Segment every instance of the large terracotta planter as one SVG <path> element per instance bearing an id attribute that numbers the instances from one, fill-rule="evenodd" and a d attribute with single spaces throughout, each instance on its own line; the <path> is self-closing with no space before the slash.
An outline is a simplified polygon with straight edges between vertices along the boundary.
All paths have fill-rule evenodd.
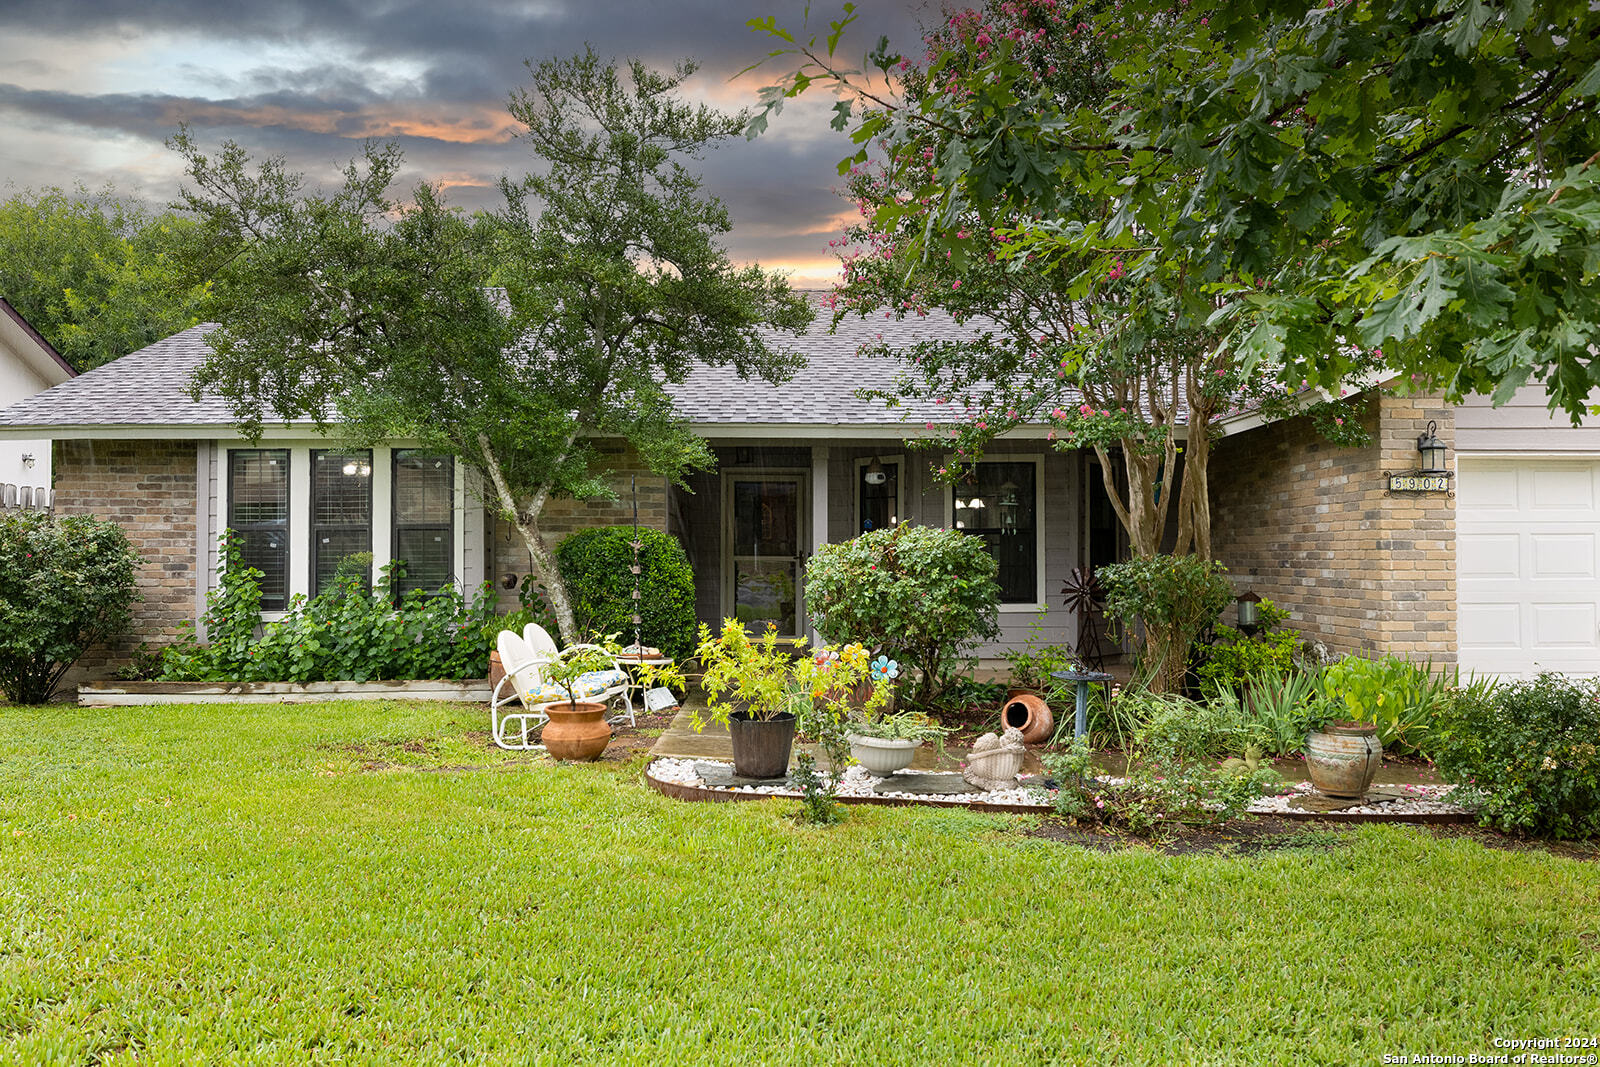
<path id="1" fill-rule="evenodd" d="M 498 651 L 490 651 L 489 658 L 488 678 L 491 696 L 496 693 L 501 682 L 506 677 L 502 661 Z"/>
<path id="2" fill-rule="evenodd" d="M 1013 691 L 1002 708 L 1001 717 L 1001 730 L 1012 726 L 1020 731 L 1025 744 L 1039 744 L 1048 741 L 1053 734 L 1054 728 L 1053 714 L 1047 703 L 1037 695 L 1024 691 Z"/>
<path id="3" fill-rule="evenodd" d="M 603 754 L 612 736 L 612 728 L 603 720 L 607 704 L 598 702 L 577 702 L 548 705 L 545 709 L 550 718 L 542 730 L 541 739 L 548 753 L 558 759 L 576 761 L 593 761 Z"/>
<path id="4" fill-rule="evenodd" d="M 877 777 L 886 777 L 909 766 L 921 744 L 919 740 L 887 739 L 849 733 L 848 738 L 852 757 L 871 774 Z"/>
<path id="5" fill-rule="evenodd" d="M 1368 724 L 1336 723 L 1308 735 L 1305 753 L 1308 773 L 1314 787 L 1320 792 L 1333 797 L 1358 798 L 1365 795 L 1381 763 L 1383 749 L 1376 737 L 1376 726 Z"/>
<path id="6" fill-rule="evenodd" d="M 743 777 L 775 779 L 787 776 L 797 721 L 794 713 L 784 712 L 770 719 L 753 719 L 744 711 L 730 712 L 728 721 L 735 773 Z"/>

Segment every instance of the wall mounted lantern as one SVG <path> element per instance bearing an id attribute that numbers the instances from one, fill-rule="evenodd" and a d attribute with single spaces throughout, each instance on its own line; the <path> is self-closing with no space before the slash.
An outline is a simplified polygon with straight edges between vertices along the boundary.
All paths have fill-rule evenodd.
<path id="1" fill-rule="evenodd" d="M 1436 437 L 1437 423 L 1431 420 L 1427 424 L 1425 431 L 1418 437 L 1417 448 L 1421 457 L 1420 472 L 1426 474 L 1439 474 L 1448 473 L 1445 465 L 1446 445 Z"/>

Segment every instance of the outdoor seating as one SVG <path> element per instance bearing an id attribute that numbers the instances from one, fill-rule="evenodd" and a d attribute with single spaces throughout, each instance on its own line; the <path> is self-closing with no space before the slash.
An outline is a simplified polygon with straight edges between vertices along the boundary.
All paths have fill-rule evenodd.
<path id="1" fill-rule="evenodd" d="M 592 699 L 609 702 L 617 698 L 626 710 L 607 717 L 608 722 L 615 723 L 625 719 L 630 726 L 636 725 L 635 714 L 631 696 L 632 680 L 616 657 L 611 656 L 611 666 L 603 670 L 584 673 L 575 682 L 575 699 Z M 536 656 L 543 654 L 546 660 L 560 654 L 554 640 L 544 628 L 535 623 L 527 623 L 523 631 L 523 639 Z M 542 697 L 546 703 L 567 701 L 568 695 L 564 689 L 546 682 L 542 692 L 554 694 Z M 596 644 L 581 643 L 570 646 L 568 651 L 602 648 Z"/>
<path id="2" fill-rule="evenodd" d="M 562 654 L 546 630 L 530 622 L 521 636 L 511 631 L 500 631 L 496 643 L 506 675 L 491 695 L 491 733 L 497 746 L 511 750 L 535 750 L 543 747 L 529 739 L 549 719 L 544 709 L 551 704 L 577 700 L 619 701 L 623 709 L 608 718 L 611 723 L 625 720 L 632 726 L 636 720 L 631 694 L 631 679 L 615 660 L 608 668 L 582 674 L 573 683 L 573 694 L 547 677 L 544 667 Z M 522 711 L 502 712 L 514 702 L 520 702 Z M 573 645 L 569 651 L 599 647 L 587 644 Z"/>

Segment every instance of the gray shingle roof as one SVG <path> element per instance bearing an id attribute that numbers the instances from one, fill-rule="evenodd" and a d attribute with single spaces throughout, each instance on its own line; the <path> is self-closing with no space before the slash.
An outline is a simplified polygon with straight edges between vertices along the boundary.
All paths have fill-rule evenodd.
<path id="1" fill-rule="evenodd" d="M 900 365 L 892 359 L 858 355 L 858 349 L 881 339 L 896 347 L 922 339 L 975 337 L 976 327 L 956 324 L 946 313 L 904 319 L 848 317 L 829 333 L 829 312 L 824 307 L 806 335 L 772 334 L 771 341 L 806 353 L 809 365 L 792 380 L 778 387 L 760 380 L 745 380 L 726 367 L 700 367 L 671 391 L 681 414 L 692 424 L 709 425 L 861 426 L 948 420 L 952 408 L 922 401 L 897 409 L 855 397 L 858 387 L 891 384 Z M 128 355 L 0 411 L 0 427 L 230 426 L 234 421 L 226 401 L 213 395 L 195 401 L 185 392 L 192 374 L 210 351 L 205 338 L 214 324 L 201 324 Z M 824 294 L 810 293 L 818 303 Z"/>
<path id="2" fill-rule="evenodd" d="M 127 355 L 0 411 L 0 426 L 102 426 L 231 425 L 234 421 L 226 401 L 209 395 L 196 403 L 186 392 L 191 375 L 210 351 L 204 337 L 215 325 L 203 323 Z"/>

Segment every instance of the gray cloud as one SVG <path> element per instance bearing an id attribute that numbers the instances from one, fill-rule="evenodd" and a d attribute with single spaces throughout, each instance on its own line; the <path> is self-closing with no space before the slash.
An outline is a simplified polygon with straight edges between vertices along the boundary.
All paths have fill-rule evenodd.
<path id="1" fill-rule="evenodd" d="M 12 83 L 0 84 L 0 184 L 27 185 L 113 182 L 118 188 L 164 202 L 174 195 L 182 175 L 175 159 L 158 151 L 178 121 L 188 121 L 202 141 L 237 140 L 256 155 L 283 154 L 293 166 L 328 181 L 367 137 L 396 141 L 406 153 L 406 180 L 442 181 L 454 201 L 469 207 L 492 206 L 499 197 L 492 185 L 502 173 L 522 173 L 529 163 L 525 147 L 512 140 L 503 104 L 510 89 L 526 82 L 525 59 L 574 53 L 589 41 L 605 56 L 637 56 L 659 66 L 690 55 L 701 62 L 704 82 L 723 107 L 753 103 L 753 88 L 723 86 L 727 78 L 765 53 L 770 41 L 746 30 L 745 19 L 770 13 L 797 29 L 803 0 L 732 5 L 723 0 L 528 0 L 524 3 L 418 0 L 383 5 L 347 0 L 216 5 L 215 0 L 23 0 L 7 4 L 0 18 L 0 41 L 9 30 L 59 45 L 41 58 L 15 57 L 3 66 Z M 727 203 L 736 225 L 728 245 L 740 259 L 805 260 L 825 255 L 833 221 L 846 207 L 834 194 L 836 161 L 851 149 L 846 139 L 829 131 L 820 107 L 792 107 L 756 142 L 724 145 L 705 161 L 706 186 Z M 142 69 L 139 91 L 85 92 L 67 56 L 108 41 L 195 42 L 171 69 Z M 883 32 L 909 47 L 928 6 L 913 0 L 866 0 L 847 40 L 855 60 Z M 303 63 L 264 61 L 241 69 L 224 69 L 207 51 L 208 44 L 236 55 L 253 47 L 307 56 Z M 819 29 L 836 11 L 819 2 L 812 11 Z M 113 148 L 134 162 L 106 162 Z"/>

